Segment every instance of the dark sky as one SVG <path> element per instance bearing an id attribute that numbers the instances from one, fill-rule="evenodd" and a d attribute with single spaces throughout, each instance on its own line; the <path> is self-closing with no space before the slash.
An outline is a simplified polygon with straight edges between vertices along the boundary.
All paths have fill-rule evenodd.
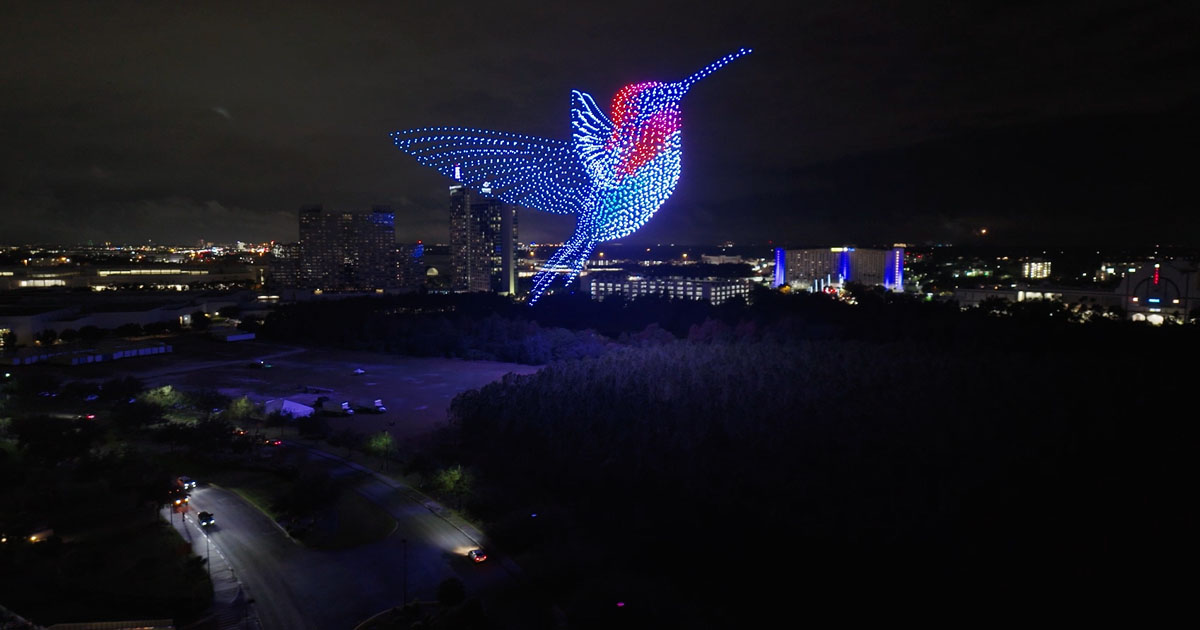
<path id="1" fill-rule="evenodd" d="M 744 45 L 756 51 L 699 83 L 684 101 L 684 172 L 674 195 L 632 241 L 694 243 L 726 240 L 807 244 L 966 241 L 982 226 L 996 242 L 1047 244 L 1200 243 L 1200 205 L 1195 190 L 1200 92 L 1196 2 L 927 2 L 471 2 L 71 2 L 14 0 L 0 8 L 0 242 L 295 240 L 298 206 L 312 202 L 349 211 L 380 203 L 395 207 L 400 241 L 447 239 L 447 181 L 394 148 L 387 135 L 392 130 L 429 125 L 466 125 L 566 139 L 569 89 L 582 89 L 605 105 L 624 83 L 677 79 Z M 570 236 L 571 220 L 523 210 L 521 240 L 556 241 Z"/>

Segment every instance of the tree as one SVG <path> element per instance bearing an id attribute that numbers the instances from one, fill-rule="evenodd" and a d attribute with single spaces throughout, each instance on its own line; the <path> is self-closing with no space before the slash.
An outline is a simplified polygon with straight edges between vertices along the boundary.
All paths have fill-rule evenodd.
<path id="1" fill-rule="evenodd" d="M 461 508 L 463 497 L 471 492 L 474 480 L 469 471 L 457 464 L 439 471 L 435 476 L 433 482 L 436 491 L 445 495 L 452 496 L 456 499 L 457 506 Z"/>
<path id="2" fill-rule="evenodd" d="M 112 417 L 113 423 L 117 426 L 124 429 L 135 429 L 163 422 L 163 412 L 160 406 L 145 401 L 136 399 L 131 403 L 122 401 L 113 406 Z"/>
<path id="3" fill-rule="evenodd" d="M 79 331 L 80 339 L 86 342 L 93 342 L 105 337 L 105 331 L 93 325 L 83 326 Z"/>
<path id="4" fill-rule="evenodd" d="M 120 337 L 131 337 L 143 334 L 143 328 L 140 324 L 134 323 L 126 323 L 119 326 L 114 330 L 114 334 Z"/>
<path id="5" fill-rule="evenodd" d="M 209 315 L 202 310 L 197 310 L 191 314 L 191 326 L 193 330 L 202 331 L 207 330 L 209 326 Z"/>
<path id="6" fill-rule="evenodd" d="M 385 458 L 391 454 L 394 448 L 394 441 L 390 433 L 386 431 L 382 431 L 367 438 L 366 449 L 369 453 Z"/>
<path id="7" fill-rule="evenodd" d="M 165 322 L 151 322 L 153 323 L 146 324 L 144 328 L 145 333 L 153 335 L 162 334 L 167 332 L 169 325 Z"/>
<path id="8" fill-rule="evenodd" d="M 451 577 L 444 580 L 437 586 L 437 592 L 438 602 L 444 606 L 454 606 L 464 601 L 466 597 L 466 592 L 464 583 L 458 578 Z"/>
<path id="9" fill-rule="evenodd" d="M 58 333 L 52 329 L 45 329 L 36 334 L 35 335 L 35 341 L 41 345 L 52 345 L 58 338 Z"/>
<path id="10" fill-rule="evenodd" d="M 256 406 L 245 395 L 232 401 L 227 408 L 227 417 L 230 421 L 235 422 L 241 421 L 250 418 L 256 410 Z"/>
<path id="11" fill-rule="evenodd" d="M 163 408 L 171 407 L 182 403 L 184 397 L 170 385 L 166 385 L 143 392 L 141 399 Z"/>

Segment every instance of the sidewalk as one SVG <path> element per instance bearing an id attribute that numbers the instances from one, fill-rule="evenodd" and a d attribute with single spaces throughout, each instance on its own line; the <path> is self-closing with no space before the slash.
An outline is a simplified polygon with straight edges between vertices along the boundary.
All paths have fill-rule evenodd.
<path id="1" fill-rule="evenodd" d="M 202 558 L 206 558 L 214 593 L 213 602 L 206 617 L 180 630 L 261 630 L 261 624 L 250 599 L 221 550 L 209 540 L 207 533 L 200 527 L 191 513 L 174 514 L 169 506 L 160 511 L 160 516 L 169 522 L 192 547 L 193 553 Z"/>

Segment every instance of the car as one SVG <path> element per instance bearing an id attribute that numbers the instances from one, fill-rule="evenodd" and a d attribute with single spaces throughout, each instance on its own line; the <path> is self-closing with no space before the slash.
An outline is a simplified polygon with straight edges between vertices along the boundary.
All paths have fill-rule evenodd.
<path id="1" fill-rule="evenodd" d="M 185 489 L 181 487 L 176 487 L 170 491 L 168 498 L 177 509 L 188 504 L 190 500 L 190 498 Z"/>
<path id="2" fill-rule="evenodd" d="M 375 399 L 374 402 L 375 411 L 378 413 L 385 413 L 387 410 L 386 406 L 383 403 L 381 399 Z"/>
<path id="3" fill-rule="evenodd" d="M 197 515 L 197 521 L 200 526 L 205 527 L 209 527 L 215 524 L 215 517 L 211 512 L 203 511 Z"/>
<path id="4" fill-rule="evenodd" d="M 482 563 L 488 558 L 487 554 L 483 549 L 477 548 L 469 551 L 467 555 L 470 559 L 476 563 Z"/>
<path id="5" fill-rule="evenodd" d="M 353 408 L 351 407 L 349 401 L 341 402 L 341 409 L 344 415 L 352 415 L 355 413 Z"/>
<path id="6" fill-rule="evenodd" d="M 197 486 L 197 482 L 193 479 L 187 476 L 179 476 L 176 480 L 176 485 L 185 490 L 189 490 L 194 488 Z"/>

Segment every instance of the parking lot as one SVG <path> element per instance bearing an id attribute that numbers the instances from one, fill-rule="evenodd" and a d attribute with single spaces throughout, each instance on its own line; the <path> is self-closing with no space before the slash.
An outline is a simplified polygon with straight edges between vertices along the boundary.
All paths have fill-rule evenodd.
<path id="1" fill-rule="evenodd" d="M 181 338 L 173 343 L 175 351 L 169 354 L 127 359 L 106 364 L 55 368 L 63 379 L 103 380 L 126 375 L 137 377 L 150 387 L 169 385 L 188 390 L 214 390 L 231 397 L 246 396 L 255 403 L 266 404 L 285 399 L 312 407 L 318 397 L 327 396 L 326 408 L 339 408 L 343 400 L 354 407 L 373 408 L 376 399 L 387 407 L 385 414 L 359 413 L 352 416 L 328 418 L 333 430 L 347 428 L 364 433 L 388 430 L 398 439 L 426 432 L 445 421 L 450 402 L 460 392 L 481 387 L 509 373 L 531 374 L 539 367 L 506 363 L 436 358 L 417 358 L 380 354 L 285 346 L 256 341 L 225 343 L 199 338 Z"/>

